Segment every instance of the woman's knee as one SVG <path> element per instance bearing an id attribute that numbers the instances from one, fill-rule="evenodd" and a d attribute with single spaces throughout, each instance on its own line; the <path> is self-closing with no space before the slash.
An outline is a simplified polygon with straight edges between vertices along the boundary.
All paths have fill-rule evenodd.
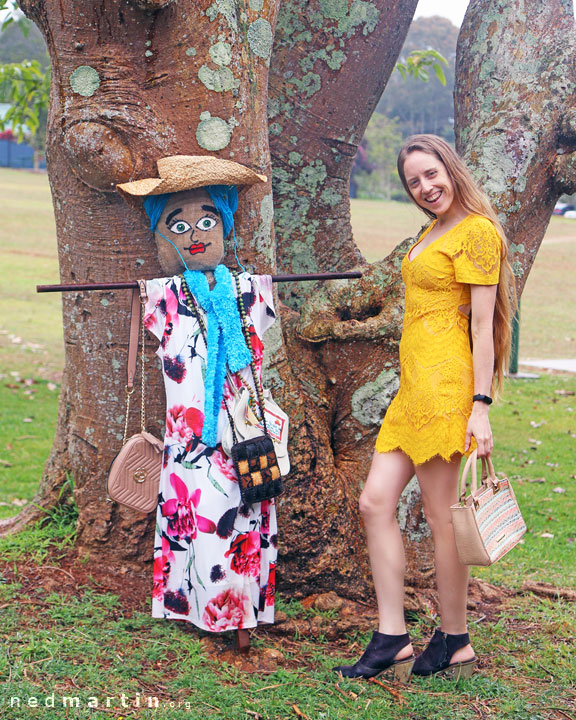
<path id="1" fill-rule="evenodd" d="M 361 514 L 364 518 L 368 518 L 376 516 L 383 519 L 395 517 L 398 500 L 395 493 L 393 493 L 385 486 L 373 484 L 368 481 L 359 498 L 359 509 Z"/>

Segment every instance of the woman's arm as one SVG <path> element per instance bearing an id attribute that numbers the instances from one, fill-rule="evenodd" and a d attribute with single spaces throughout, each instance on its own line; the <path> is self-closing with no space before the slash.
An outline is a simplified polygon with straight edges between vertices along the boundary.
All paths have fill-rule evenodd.
<path id="1" fill-rule="evenodd" d="M 497 285 L 471 285 L 471 328 L 473 347 L 474 394 L 490 395 L 494 364 L 493 327 L 493 320 L 497 289 Z M 465 450 L 469 448 L 472 435 L 476 439 L 479 457 L 487 456 L 491 453 L 493 446 L 492 434 L 489 419 L 489 405 L 477 400 L 473 405 L 473 409 L 467 425 Z"/>

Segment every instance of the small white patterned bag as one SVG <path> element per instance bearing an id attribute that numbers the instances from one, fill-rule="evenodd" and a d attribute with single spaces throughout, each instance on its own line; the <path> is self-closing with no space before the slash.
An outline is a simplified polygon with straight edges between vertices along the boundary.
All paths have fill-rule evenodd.
<path id="1" fill-rule="evenodd" d="M 469 565 L 489 566 L 501 558 L 517 544 L 526 531 L 526 526 L 508 478 L 498 479 L 495 474 L 493 465 L 490 458 L 482 458 L 482 474 L 480 488 L 477 484 L 477 453 L 475 449 L 468 459 L 462 473 L 460 488 L 460 502 L 450 507 L 458 554 L 462 564 Z M 472 472 L 471 492 L 466 498 L 466 481 L 471 468 Z"/>

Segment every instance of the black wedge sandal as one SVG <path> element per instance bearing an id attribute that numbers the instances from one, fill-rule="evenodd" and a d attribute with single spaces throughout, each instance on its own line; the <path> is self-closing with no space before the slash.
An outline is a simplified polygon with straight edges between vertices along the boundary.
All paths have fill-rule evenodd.
<path id="1" fill-rule="evenodd" d="M 443 632 L 437 627 L 433 636 L 425 650 L 416 658 L 413 668 L 413 675 L 426 676 L 439 673 L 447 675 L 456 680 L 471 677 L 476 665 L 476 656 L 469 660 L 461 662 L 449 663 L 455 652 L 469 644 L 470 640 L 468 633 L 453 635 Z"/>
<path id="2" fill-rule="evenodd" d="M 346 678 L 371 678 L 379 675 L 387 670 L 392 669 L 395 680 L 404 683 L 409 681 L 415 659 L 413 654 L 407 658 L 395 660 L 395 656 L 405 647 L 411 643 L 408 633 L 400 635 L 388 635 L 375 631 L 363 655 L 354 665 L 346 666 L 339 666 L 332 669 Z"/>

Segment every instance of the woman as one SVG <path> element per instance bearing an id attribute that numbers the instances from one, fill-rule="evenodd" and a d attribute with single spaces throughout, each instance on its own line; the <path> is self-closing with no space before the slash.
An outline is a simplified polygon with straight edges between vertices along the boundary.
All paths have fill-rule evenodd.
<path id="1" fill-rule="evenodd" d="M 398 679 L 407 680 L 411 674 L 428 675 L 449 669 L 456 677 L 472 675 L 476 660 L 467 631 L 466 618 L 468 567 L 459 563 L 449 509 L 457 500 L 459 468 L 462 455 L 477 446 L 479 457 L 491 454 L 493 442 L 488 414 L 492 391 L 500 388 L 510 345 L 513 282 L 503 230 L 489 203 L 454 150 L 443 139 L 429 134 L 410 137 L 399 154 L 398 171 L 408 195 L 432 220 L 402 262 L 402 274 L 406 287 L 404 323 L 400 351 L 401 379 L 399 392 L 389 407 L 379 434 L 370 471 L 360 499 L 379 611 L 379 626 L 361 659 L 353 665 L 334 668 L 346 677 L 372 677 L 392 666 Z M 403 611 L 405 556 L 396 510 L 400 495 L 415 473 L 419 482 L 425 514 L 432 533 L 441 624 L 423 653 L 415 659 L 406 629 Z"/>

